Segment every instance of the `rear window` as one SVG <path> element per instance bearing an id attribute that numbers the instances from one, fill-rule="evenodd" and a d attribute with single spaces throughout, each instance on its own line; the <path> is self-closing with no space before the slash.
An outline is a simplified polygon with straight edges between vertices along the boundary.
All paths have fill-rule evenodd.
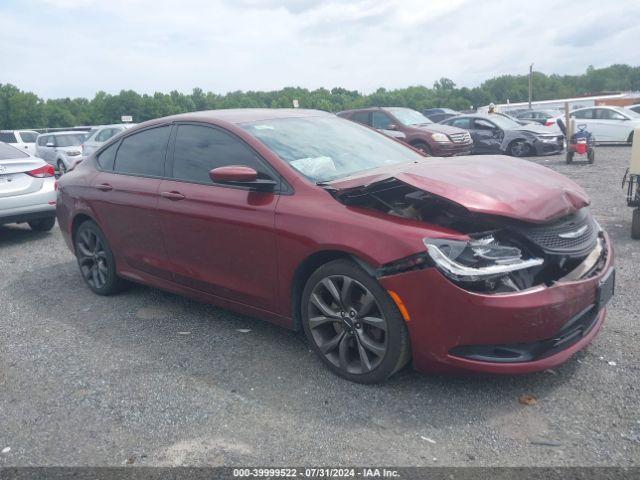
<path id="1" fill-rule="evenodd" d="M 17 140 L 14 132 L 0 132 L 0 142 L 11 143 L 17 143 Z"/>
<path id="2" fill-rule="evenodd" d="M 20 132 L 20 136 L 22 140 L 22 142 L 27 143 L 35 143 L 38 134 L 33 132 Z"/>
<path id="3" fill-rule="evenodd" d="M 123 139 L 117 154 L 115 164 L 115 172 L 128 174 L 159 177 L 163 175 L 164 171 L 164 162 L 167 144 L 171 128 L 170 126 L 162 126 L 141 131 Z"/>
<path id="4" fill-rule="evenodd" d="M 21 150 L 18 149 L 4 143 L 0 143 L 0 160 L 3 160 L 19 158 L 29 157 L 29 155 Z"/>

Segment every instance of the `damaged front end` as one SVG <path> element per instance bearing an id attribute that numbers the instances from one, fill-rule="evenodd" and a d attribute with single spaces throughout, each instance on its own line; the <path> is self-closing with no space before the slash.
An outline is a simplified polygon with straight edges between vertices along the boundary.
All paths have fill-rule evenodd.
<path id="1" fill-rule="evenodd" d="M 452 282 L 469 291 L 494 294 L 521 291 L 536 287 L 550 286 L 558 281 L 574 281 L 595 275 L 605 264 L 606 250 L 601 229 L 586 206 L 555 220 L 541 224 L 522 221 L 497 215 L 473 212 L 461 205 L 446 198 L 421 190 L 395 178 L 389 178 L 372 184 L 343 190 L 328 189 L 336 199 L 347 205 L 380 211 L 390 215 L 418 221 L 462 234 L 456 238 L 423 238 L 426 252 L 380 267 L 377 276 L 384 276 L 408 270 L 435 267 Z"/>

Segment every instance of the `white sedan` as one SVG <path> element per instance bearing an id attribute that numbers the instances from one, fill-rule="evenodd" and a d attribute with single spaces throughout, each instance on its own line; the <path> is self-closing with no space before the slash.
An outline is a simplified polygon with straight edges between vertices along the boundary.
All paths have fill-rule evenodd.
<path id="1" fill-rule="evenodd" d="M 634 111 L 623 107 L 601 106 L 574 109 L 569 115 L 575 120 L 575 125 L 586 125 L 586 130 L 593 134 L 597 142 L 616 142 L 631 143 L 633 138 L 633 130 L 640 127 L 640 115 Z"/>

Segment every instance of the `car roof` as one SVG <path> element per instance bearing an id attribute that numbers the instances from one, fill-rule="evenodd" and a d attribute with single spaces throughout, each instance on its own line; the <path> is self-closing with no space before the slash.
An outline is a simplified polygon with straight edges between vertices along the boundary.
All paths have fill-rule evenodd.
<path id="1" fill-rule="evenodd" d="M 85 134 L 88 132 L 84 131 L 60 131 L 56 132 L 46 132 L 39 135 L 43 135 L 41 136 L 48 135 L 69 135 L 73 134 L 76 135 L 81 134 Z"/>
<path id="2" fill-rule="evenodd" d="M 246 109 L 224 109 L 192 112 L 165 117 L 160 120 L 177 120 L 188 121 L 219 120 L 236 124 L 259 121 L 288 118 L 321 117 L 326 116 L 334 116 L 334 114 L 321 110 L 288 108 L 278 109 L 256 108 L 248 108 Z"/>

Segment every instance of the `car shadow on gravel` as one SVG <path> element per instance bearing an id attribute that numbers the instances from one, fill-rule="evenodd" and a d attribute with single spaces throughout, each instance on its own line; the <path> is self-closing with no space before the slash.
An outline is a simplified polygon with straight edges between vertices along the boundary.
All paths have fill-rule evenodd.
<path id="1" fill-rule="evenodd" d="M 10 246 L 27 242 L 33 242 L 41 240 L 53 234 L 50 232 L 39 232 L 31 230 L 26 224 L 14 225 L 8 225 L 0 226 L 0 247 Z"/>
<path id="2" fill-rule="evenodd" d="M 553 372 L 514 376 L 469 375 L 463 376 L 421 375 L 408 368 L 380 385 L 360 385 L 343 380 L 328 371 L 307 345 L 303 335 L 268 323 L 155 289 L 136 285 L 121 294 L 110 297 L 96 296 L 84 285 L 74 262 L 70 261 L 24 274 L 6 286 L 4 292 L 15 298 L 39 299 L 31 310 L 51 324 L 51 330 L 79 339 L 67 358 L 99 356 L 104 359 L 104 371 L 117 376 L 117 382 L 135 382 L 149 375 L 177 378 L 197 389 L 260 402 L 261 406 L 281 416 L 283 411 L 292 416 L 347 426 L 380 429 L 447 428 L 496 418 L 523 408 L 517 399 L 526 393 L 544 397 L 572 376 L 581 366 L 574 359 Z M 69 339 L 41 336 L 38 341 L 46 342 L 54 349 L 58 343 L 68 349 Z M 121 367 L 115 360 L 127 358 L 127 368 Z M 350 414 L 335 415 L 336 409 Z"/>

